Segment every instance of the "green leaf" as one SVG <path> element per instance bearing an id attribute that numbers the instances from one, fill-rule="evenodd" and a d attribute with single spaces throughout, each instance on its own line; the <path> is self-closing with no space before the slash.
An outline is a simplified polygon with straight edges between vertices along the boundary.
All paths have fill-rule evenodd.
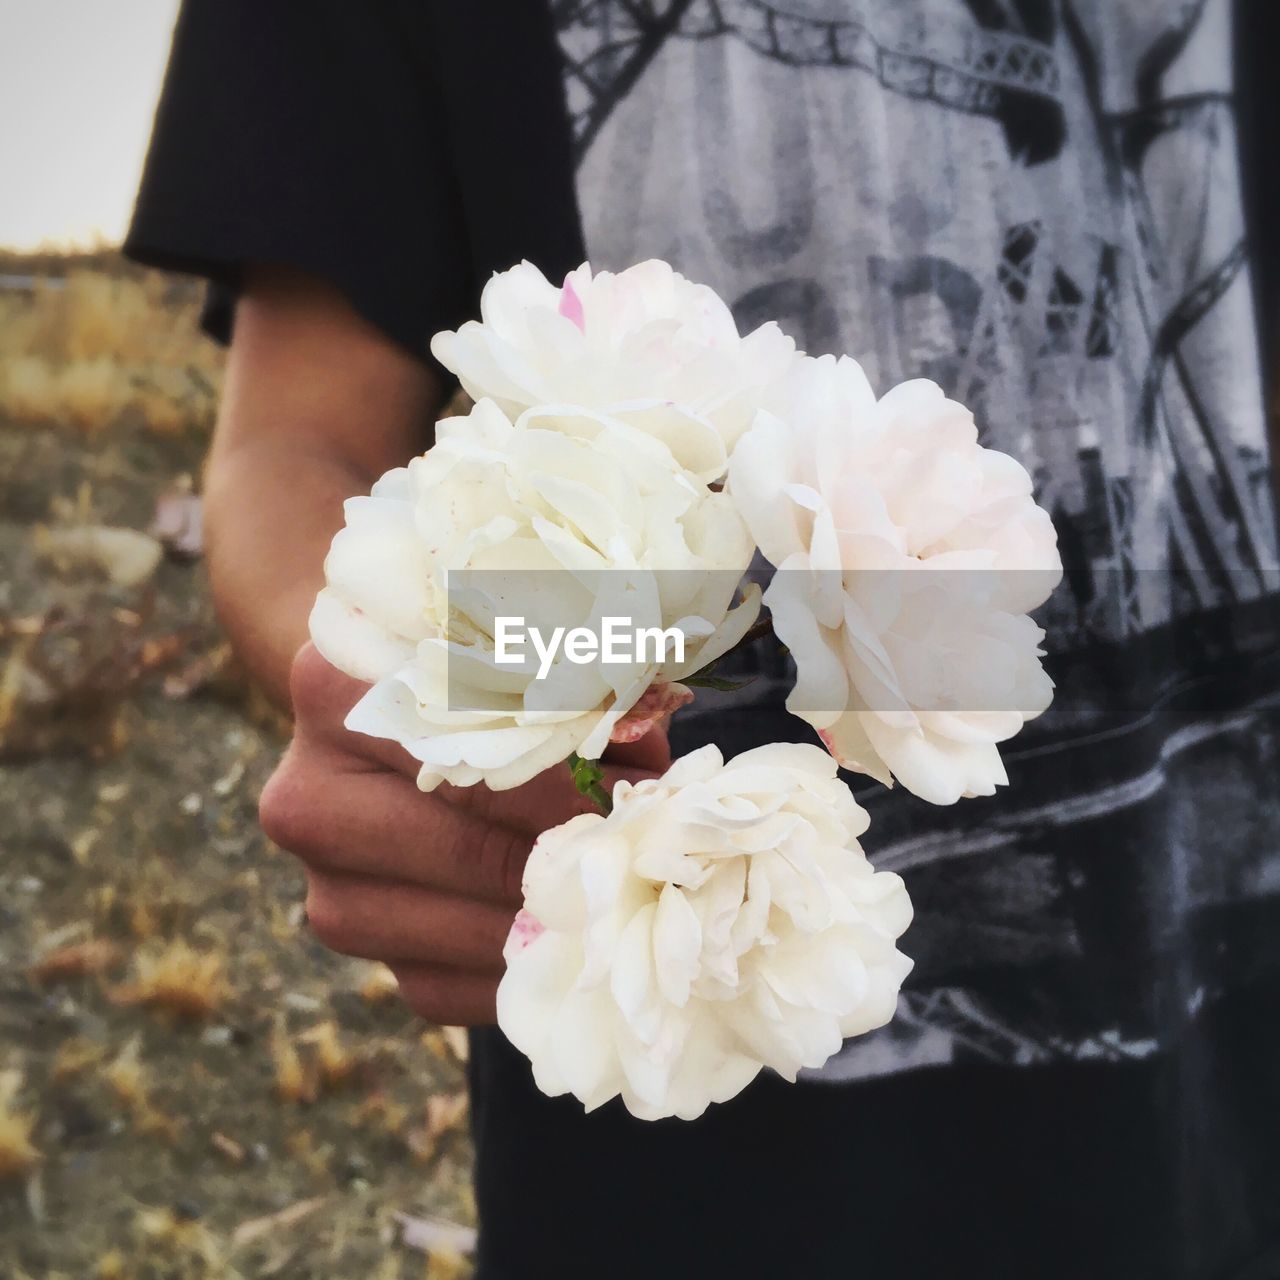
<path id="1" fill-rule="evenodd" d="M 709 674 L 712 669 L 708 668 L 708 672 L 683 678 L 681 683 L 689 687 L 711 689 L 721 691 L 736 691 L 753 683 L 757 677 L 752 676 L 737 680 L 730 679 Z"/>

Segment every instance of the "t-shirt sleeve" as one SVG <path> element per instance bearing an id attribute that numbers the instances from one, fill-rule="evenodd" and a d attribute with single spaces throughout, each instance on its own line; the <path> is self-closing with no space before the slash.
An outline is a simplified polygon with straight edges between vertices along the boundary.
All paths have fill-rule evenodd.
<path id="1" fill-rule="evenodd" d="M 125 252 L 143 264 L 200 274 L 212 281 L 205 326 L 226 341 L 244 266 L 256 262 L 294 266 L 336 284 L 359 312 L 414 354 L 426 360 L 430 334 L 458 323 L 472 307 L 478 284 L 440 88 L 432 74 L 424 6 L 384 0 L 184 0 Z"/>

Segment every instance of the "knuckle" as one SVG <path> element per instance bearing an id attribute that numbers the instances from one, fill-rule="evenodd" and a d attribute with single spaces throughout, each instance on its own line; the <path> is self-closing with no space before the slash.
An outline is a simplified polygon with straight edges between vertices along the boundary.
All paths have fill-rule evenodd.
<path id="1" fill-rule="evenodd" d="M 443 782 L 436 790 L 436 796 L 453 810 L 463 814 L 471 814 L 478 813 L 482 804 L 489 794 L 487 787 L 477 786 L 460 786 Z"/>
<path id="2" fill-rule="evenodd" d="M 259 819 L 261 827 L 270 840 L 282 848 L 298 854 L 306 850 L 314 825 L 313 787 L 305 772 L 298 767 L 290 752 L 268 780 L 259 798 Z"/>
<path id="3" fill-rule="evenodd" d="M 476 975 L 459 977 L 444 971 L 429 968 L 393 966 L 404 1002 L 417 1015 L 426 1021 L 440 1025 L 463 1026 L 491 1023 L 497 1018 L 495 1005 L 497 980 L 483 981 Z"/>
<path id="4" fill-rule="evenodd" d="M 428 1021 L 440 1021 L 448 1003 L 446 994 L 438 977 L 417 970 L 395 970 L 402 1000 L 413 1012 Z"/>
<path id="5" fill-rule="evenodd" d="M 332 699 L 332 689 L 334 669 L 321 655 L 314 645 L 308 642 L 299 651 L 293 661 L 290 672 L 290 696 L 295 716 L 300 719 L 318 718 L 325 713 Z"/>
<path id="6" fill-rule="evenodd" d="M 357 941 L 352 930 L 340 896 L 332 891 L 322 880 L 314 876 L 309 879 L 306 908 L 308 926 L 317 939 L 326 947 L 341 954 L 356 955 Z"/>
<path id="7" fill-rule="evenodd" d="M 521 901 L 523 872 L 529 851 L 528 841 L 522 834 L 495 824 L 489 824 L 482 839 L 478 860 L 483 886 L 502 900 Z"/>

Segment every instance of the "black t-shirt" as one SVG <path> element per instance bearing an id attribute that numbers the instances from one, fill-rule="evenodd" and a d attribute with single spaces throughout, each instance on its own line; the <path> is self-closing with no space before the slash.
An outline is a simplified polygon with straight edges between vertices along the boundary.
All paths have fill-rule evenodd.
<path id="1" fill-rule="evenodd" d="M 471 6 L 384 0 L 366 4 L 231 1 L 225 4 L 196 2 L 182 6 L 126 253 L 142 263 L 207 275 L 214 283 L 205 324 L 222 341 L 230 335 L 234 298 L 245 262 L 292 265 L 334 282 L 365 317 L 425 361 L 430 336 L 475 314 L 479 289 L 490 274 L 528 256 L 554 275 L 583 259 L 551 28 L 539 6 L 508 3 L 468 15 Z"/>
<path id="2" fill-rule="evenodd" d="M 472 314 L 486 276 L 527 257 L 553 277 L 586 256 L 608 267 L 656 253 L 726 293 L 745 324 L 778 315 L 810 350 L 852 350 L 885 382 L 924 372 L 978 407 L 995 443 L 1024 458 L 1060 528 L 1068 580 L 1047 621 L 1058 701 L 1007 753 L 1011 785 L 999 798 L 938 811 L 852 779 L 873 814 L 870 856 L 903 871 L 918 909 L 904 948 L 918 960 L 897 1020 L 794 1087 L 766 1077 L 698 1122 L 641 1123 L 613 1104 L 585 1117 L 576 1101 L 538 1095 L 525 1062 L 495 1030 L 474 1033 L 471 1069 L 482 1280 L 546 1276 L 1065 1277 L 1280 1276 L 1280 806 L 1274 793 L 1280 742 L 1272 522 L 1236 164 L 1239 137 L 1254 230 L 1273 224 L 1274 95 L 1264 93 L 1271 5 L 1236 6 L 1238 100 L 1231 95 L 1227 0 L 1168 6 L 1044 0 L 674 0 L 486 0 L 187 0 L 127 251 L 140 260 L 211 278 L 210 329 L 225 338 L 244 263 L 289 263 L 334 282 L 369 320 L 426 361 L 429 335 Z M 795 732 L 777 713 L 778 673 L 764 672 L 765 699 L 686 720 L 680 746 L 714 738 L 730 749 Z M 1268 241 L 1254 264 L 1267 350 L 1274 349 L 1275 256 Z M 1190 570 L 1191 592 L 1169 588 L 1173 570 Z"/>

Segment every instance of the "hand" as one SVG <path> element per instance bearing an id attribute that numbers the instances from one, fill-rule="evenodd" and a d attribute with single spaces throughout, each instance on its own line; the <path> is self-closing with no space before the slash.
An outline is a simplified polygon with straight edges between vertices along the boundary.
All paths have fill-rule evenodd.
<path id="1" fill-rule="evenodd" d="M 262 794 L 259 815 L 267 836 L 303 861 L 308 879 L 307 916 L 319 940 L 340 953 L 386 962 L 395 974 L 406 1002 L 423 1017 L 442 1024 L 469 1025 L 494 1021 L 496 988 L 503 971 L 502 947 L 521 900 L 521 877 L 532 843 L 541 832 L 595 806 L 576 792 L 567 767 L 552 770 L 522 787 L 503 792 L 443 785 L 429 794 L 416 789 L 417 762 L 395 743 L 349 732 L 342 723 L 366 687 L 330 666 L 309 643 L 294 660 L 290 684 L 296 725 L 294 739 Z M 608 788 L 622 776 L 635 780 L 665 770 L 670 758 L 665 734 L 655 731 L 618 752 L 606 775 Z"/>

